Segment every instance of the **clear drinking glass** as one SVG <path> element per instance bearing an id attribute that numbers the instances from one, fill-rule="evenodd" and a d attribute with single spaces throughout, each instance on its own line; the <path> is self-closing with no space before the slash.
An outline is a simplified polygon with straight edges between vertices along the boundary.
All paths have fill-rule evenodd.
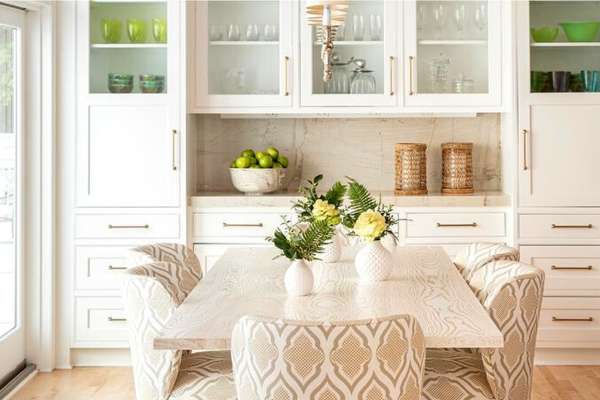
<path id="1" fill-rule="evenodd" d="M 353 34 L 353 40 L 356 41 L 362 41 L 364 38 L 365 28 L 364 21 L 364 17 L 361 15 L 354 15 L 353 18 L 352 30 Z"/>
<path id="2" fill-rule="evenodd" d="M 460 40 L 464 39 L 465 17 L 466 13 L 465 4 L 458 4 L 454 6 L 453 15 L 453 20 L 457 30 L 457 35 Z"/>
<path id="3" fill-rule="evenodd" d="M 256 24 L 248 24 L 246 28 L 246 40 L 249 41 L 257 41 L 259 38 L 259 34 L 258 25 Z"/>
<path id="4" fill-rule="evenodd" d="M 345 39 L 346 30 L 346 26 L 343 24 L 337 27 L 336 26 L 335 41 L 344 41 Z"/>
<path id="5" fill-rule="evenodd" d="M 239 41 L 240 39 L 240 29 L 239 25 L 235 24 L 230 24 L 227 31 L 227 40 L 230 41 Z"/>
<path id="6" fill-rule="evenodd" d="M 481 3 L 476 5 L 473 11 L 473 20 L 475 25 L 482 34 L 487 25 L 487 9 L 485 4 Z"/>
<path id="7" fill-rule="evenodd" d="M 266 41 L 274 41 L 278 40 L 278 37 L 277 26 L 272 24 L 265 24 L 263 28 L 263 40 Z"/>
<path id="8" fill-rule="evenodd" d="M 224 29 L 223 26 L 219 25 L 210 25 L 209 28 L 209 39 L 212 41 L 219 41 L 223 40 L 224 33 Z"/>
<path id="9" fill-rule="evenodd" d="M 380 15 L 370 15 L 370 40 L 373 41 L 377 41 L 381 40 L 382 30 L 382 20 Z"/>
<path id="10" fill-rule="evenodd" d="M 442 33 L 446 23 L 447 13 L 446 6 L 441 4 L 440 4 L 433 7 L 432 12 L 432 18 L 434 23 L 436 35 L 436 39 L 442 39 Z"/>
<path id="11" fill-rule="evenodd" d="M 417 8 L 417 30 L 421 35 L 423 31 L 426 23 L 426 9 L 423 5 L 419 5 Z"/>

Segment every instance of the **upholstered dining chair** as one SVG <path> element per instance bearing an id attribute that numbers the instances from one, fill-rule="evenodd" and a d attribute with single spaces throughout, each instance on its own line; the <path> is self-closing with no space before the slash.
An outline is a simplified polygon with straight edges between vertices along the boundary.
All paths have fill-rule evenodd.
<path id="1" fill-rule="evenodd" d="M 239 400 L 304 399 L 319 400 L 387 399 L 417 400 L 421 398 L 422 377 L 424 364 L 424 338 L 418 322 L 410 315 L 399 315 L 387 318 L 331 324 L 311 322 L 277 320 L 247 316 L 242 318 L 234 328 L 232 336 L 232 357 L 235 379 Z"/>
<path id="2" fill-rule="evenodd" d="M 519 261 L 519 254 L 518 250 L 503 244 L 493 243 L 486 243 L 481 242 L 471 244 L 458 253 L 453 260 L 453 262 L 465 280 L 469 282 L 473 272 L 482 266 L 492 261 L 498 260 Z"/>
<path id="3" fill-rule="evenodd" d="M 499 260 L 488 263 L 473 271 L 469 284 L 504 336 L 504 347 L 499 349 L 482 349 L 478 352 L 471 353 L 449 350 L 428 351 L 424 381 L 424 400 L 478 400 L 483 399 L 506 400 L 529 400 L 531 396 L 534 352 L 540 311 L 543 294 L 544 274 L 540 269 L 514 261 Z"/>
<path id="4" fill-rule="evenodd" d="M 133 249 L 130 263 L 146 262 L 126 269 L 124 279 L 124 295 L 126 316 L 128 321 L 130 345 L 136 394 L 137 400 L 190 399 L 202 400 L 215 399 L 223 399 L 232 400 L 236 398 L 234 383 L 231 370 L 231 360 L 229 352 L 206 352 L 192 353 L 185 351 L 159 350 L 153 349 L 153 340 L 160 332 L 179 304 L 180 305 L 202 277 L 200 264 L 194 254 L 182 244 L 157 244 Z"/>

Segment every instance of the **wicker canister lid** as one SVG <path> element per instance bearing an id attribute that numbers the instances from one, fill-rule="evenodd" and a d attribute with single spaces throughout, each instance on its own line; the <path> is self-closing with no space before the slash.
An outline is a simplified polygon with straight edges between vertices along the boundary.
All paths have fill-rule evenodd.
<path id="1" fill-rule="evenodd" d="M 444 143 L 441 145 L 443 150 L 447 149 L 466 150 L 472 150 L 473 148 L 473 143 Z"/>
<path id="2" fill-rule="evenodd" d="M 427 145 L 422 143 L 397 143 L 395 146 L 396 150 L 426 150 Z"/>

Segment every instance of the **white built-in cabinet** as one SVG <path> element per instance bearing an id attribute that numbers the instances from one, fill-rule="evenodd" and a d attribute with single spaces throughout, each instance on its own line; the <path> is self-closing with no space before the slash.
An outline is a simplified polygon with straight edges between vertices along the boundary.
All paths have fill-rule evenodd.
<path id="1" fill-rule="evenodd" d="M 188 16 L 191 58 L 188 66 L 191 86 L 188 111 L 199 113 L 299 113 L 342 112 L 353 106 L 353 112 L 380 113 L 458 111 L 470 112 L 507 110 L 510 102 L 511 14 L 512 2 L 489 1 L 367 0 L 350 1 L 344 25 L 338 28 L 334 44 L 333 81 L 323 82 L 320 28 L 306 24 L 303 1 L 255 1 L 246 2 L 228 1 L 192 2 Z M 270 26 L 277 27 L 278 34 L 274 40 L 264 32 Z M 361 81 L 375 81 L 372 85 L 352 84 Z M 457 12 L 464 17 L 456 22 L 454 16 Z M 253 34 L 255 24 L 258 28 L 258 37 Z"/>

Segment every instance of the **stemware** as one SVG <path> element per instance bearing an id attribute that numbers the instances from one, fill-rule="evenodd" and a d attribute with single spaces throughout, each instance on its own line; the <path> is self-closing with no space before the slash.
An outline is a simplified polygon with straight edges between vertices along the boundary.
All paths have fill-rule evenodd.
<path id="1" fill-rule="evenodd" d="M 476 5 L 473 13 L 473 17 L 474 23 L 477 28 L 480 32 L 483 32 L 487 25 L 487 12 L 486 5 L 482 3 Z"/>
<path id="2" fill-rule="evenodd" d="M 426 22 L 426 9 L 423 5 L 419 5 L 417 8 L 417 29 L 420 34 L 423 32 Z"/>
<path id="3" fill-rule="evenodd" d="M 458 4 L 454 7 L 453 14 L 453 18 L 457 31 L 458 39 L 464 39 L 465 16 L 466 12 L 464 4 Z"/>
<path id="4" fill-rule="evenodd" d="M 353 35 L 353 40 L 356 41 L 362 41 L 364 38 L 365 25 L 364 24 L 364 17 L 361 15 L 354 15 L 353 18 L 353 23 L 352 27 Z"/>
<path id="5" fill-rule="evenodd" d="M 379 15 L 370 15 L 370 40 L 374 41 L 378 41 L 381 40 L 382 27 L 382 23 L 381 16 Z"/>
<path id="6" fill-rule="evenodd" d="M 121 20 L 115 19 L 103 18 L 101 21 L 102 37 L 106 43 L 116 43 L 120 42 L 121 38 Z"/>
<path id="7" fill-rule="evenodd" d="M 446 6 L 442 4 L 440 4 L 433 7 L 432 12 L 432 17 L 434 24 L 437 39 L 442 39 L 442 32 L 446 22 L 447 15 Z"/>
<path id="8" fill-rule="evenodd" d="M 240 29 L 239 25 L 235 24 L 230 24 L 227 31 L 227 40 L 230 41 L 239 41 L 240 39 Z"/>
<path id="9" fill-rule="evenodd" d="M 266 41 L 274 41 L 278 40 L 278 37 L 277 26 L 272 24 L 265 24 L 263 30 L 263 40 Z"/>
<path id="10" fill-rule="evenodd" d="M 248 24 L 246 28 L 246 40 L 249 41 L 256 41 L 259 39 L 259 35 L 258 26 L 257 24 Z"/>

